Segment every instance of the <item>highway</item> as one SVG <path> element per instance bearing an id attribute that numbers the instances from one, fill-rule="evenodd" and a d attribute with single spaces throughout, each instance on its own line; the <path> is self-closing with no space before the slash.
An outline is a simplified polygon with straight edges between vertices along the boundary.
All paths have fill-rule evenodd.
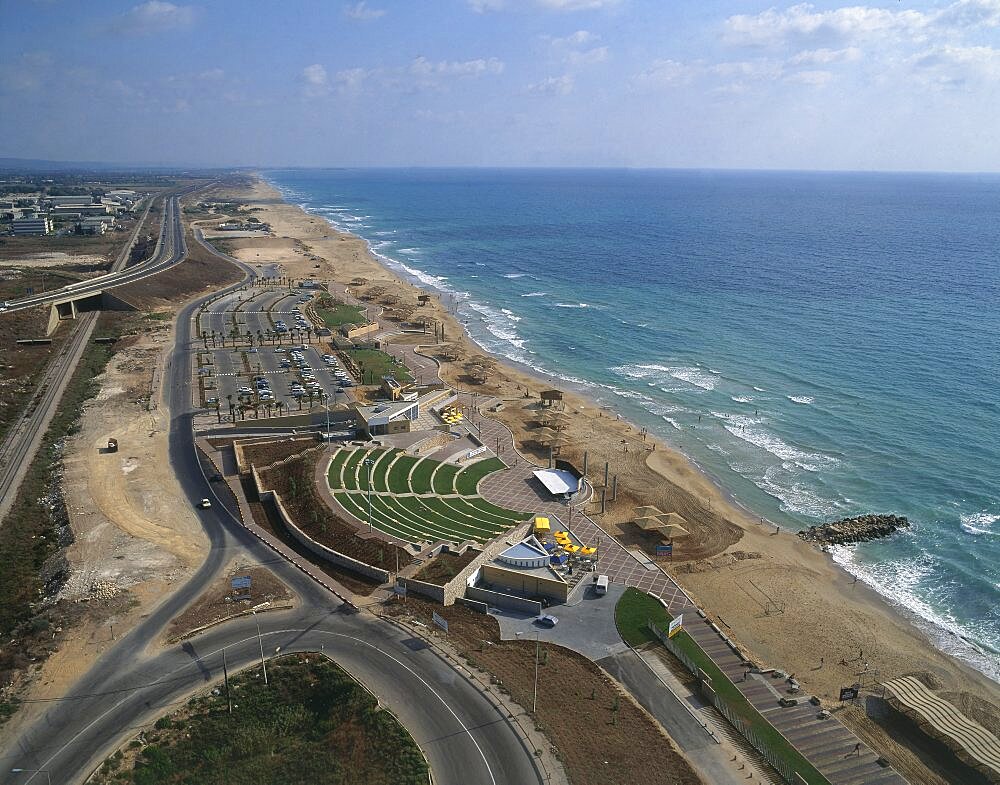
<path id="1" fill-rule="evenodd" d="M 209 296 L 187 305 L 178 315 L 175 345 L 164 374 L 164 393 L 171 413 L 169 461 L 188 499 L 214 498 L 213 508 L 197 511 L 211 544 L 205 562 L 182 588 L 162 601 L 137 627 L 113 646 L 63 698 L 48 705 L 42 716 L 15 739 L 5 739 L 0 748 L 0 770 L 43 769 L 57 783 L 79 783 L 137 728 L 176 706 L 191 694 L 220 679 L 223 646 L 231 670 L 260 660 L 255 622 L 259 622 L 266 651 L 322 650 L 371 689 L 398 717 L 428 757 L 437 785 L 528 785 L 541 782 L 532 751 L 527 750 L 503 715 L 466 680 L 429 648 L 392 625 L 347 606 L 297 568 L 277 556 L 232 518 L 207 481 L 197 456 L 192 431 L 192 350 L 201 343 L 192 333 L 192 315 Z M 209 586 L 226 564 L 236 557 L 267 565 L 300 597 L 299 608 L 232 621 L 200 634 L 185 643 L 154 651 L 151 646 L 172 618 Z M 45 775 L 27 771 L 11 783 L 40 783 Z M 238 262 L 251 279 L 256 273 Z M 221 291 L 233 292 L 243 284 L 236 284 Z"/>
<path id="2" fill-rule="evenodd" d="M 112 267 L 116 271 L 65 286 L 59 289 L 14 300 L 7 302 L 9 312 L 48 304 L 71 297 L 81 297 L 142 279 L 159 273 L 180 262 L 184 255 L 164 250 L 183 248 L 184 244 L 179 198 L 191 191 L 204 186 L 200 185 L 166 197 L 164 201 L 164 210 L 157 250 L 145 263 L 121 270 L 124 261 L 120 255 Z"/>
<path id="3" fill-rule="evenodd" d="M 16 497 L 18 489 L 38 449 L 66 388 L 97 324 L 98 312 L 88 312 L 80 315 L 73 325 L 73 333 L 60 352 L 48 365 L 28 404 L 0 447 L 0 523 L 4 519 Z M 111 276 L 124 276 L 136 280 L 166 269 L 183 259 L 186 252 L 177 196 L 167 197 L 157 249 L 146 264 Z M 38 296 L 19 301 L 11 310 L 30 307 L 64 297 L 68 289 L 77 294 L 100 290 L 101 286 L 88 281 Z M 131 241 L 112 267 L 124 264 Z M 115 277 L 116 286 L 128 281 Z M 109 276 L 103 276 L 93 281 L 107 280 Z M 131 240 L 137 236 L 138 226 Z"/>

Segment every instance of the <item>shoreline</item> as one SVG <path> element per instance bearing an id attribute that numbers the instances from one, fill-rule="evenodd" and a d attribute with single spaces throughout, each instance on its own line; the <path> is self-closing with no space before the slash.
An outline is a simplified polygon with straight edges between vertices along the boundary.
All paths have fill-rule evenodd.
<path id="1" fill-rule="evenodd" d="M 863 650 L 866 642 L 879 657 L 893 653 L 894 664 L 881 666 L 884 676 L 924 669 L 952 690 L 965 690 L 980 682 L 980 692 L 997 701 L 999 684 L 958 654 L 945 651 L 928 633 L 926 620 L 853 577 L 830 553 L 801 542 L 796 535 L 784 532 L 777 535 L 761 526 L 760 517 L 729 493 L 721 482 L 698 463 L 659 436 L 651 436 L 660 447 L 647 455 L 649 468 L 668 483 L 675 484 L 692 497 L 710 499 L 708 510 L 739 530 L 735 540 L 707 559 L 674 563 L 670 573 L 757 658 L 792 671 L 805 652 L 789 649 L 764 628 L 775 626 L 753 618 L 754 602 L 735 596 L 732 583 L 740 583 L 745 564 L 755 562 L 756 578 L 777 568 L 790 605 L 815 606 L 803 619 L 824 630 L 818 646 L 796 647 L 830 652 L 834 648 Z M 299 225 L 297 233 L 277 225 L 275 234 L 312 248 L 325 242 L 334 247 L 350 241 L 350 256 L 343 254 L 343 247 L 330 249 L 339 269 L 322 275 L 346 285 L 362 269 L 381 284 L 397 284 L 405 289 L 430 293 L 441 302 L 443 292 L 373 252 L 369 239 L 340 230 L 320 214 L 309 211 L 292 202 L 261 175 L 255 175 L 254 192 L 267 191 L 260 203 L 266 212 L 288 212 L 281 217 Z M 635 432 L 636 426 L 626 420 L 604 417 L 602 412 L 614 412 L 614 407 L 593 400 L 587 387 L 560 379 L 558 386 L 568 391 L 566 404 L 590 424 Z M 497 361 L 497 374 L 534 387 L 551 382 L 536 369 L 506 357 L 490 354 Z M 489 353 L 456 314 L 447 308 L 442 320 L 452 322 L 453 341 L 471 343 L 479 353 Z M 818 675 L 802 677 L 807 687 L 819 695 L 830 696 L 834 686 L 809 682 L 821 680 Z M 833 622 L 819 617 L 835 606 L 843 618 Z M 975 651 L 977 645 L 948 630 L 949 636 Z M 604 518 L 600 524 L 618 536 L 615 522 Z M 862 635 L 857 634 L 859 614 L 868 618 Z M 897 638 L 886 651 L 878 641 L 886 637 Z M 327 248 L 310 251 L 330 263 Z M 318 238 L 311 235 L 317 222 L 326 230 Z M 797 596 L 807 592 L 817 595 L 811 599 Z M 892 626 L 892 636 L 882 634 Z"/>

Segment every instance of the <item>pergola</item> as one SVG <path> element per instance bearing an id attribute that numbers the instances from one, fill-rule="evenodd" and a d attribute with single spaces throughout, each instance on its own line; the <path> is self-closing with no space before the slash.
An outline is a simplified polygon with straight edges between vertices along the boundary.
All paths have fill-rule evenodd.
<path id="1" fill-rule="evenodd" d="M 690 533 L 686 527 L 687 523 L 686 519 L 674 512 L 664 513 L 654 506 L 642 506 L 636 508 L 633 520 L 636 525 L 644 531 L 658 532 L 665 539 L 672 539 L 686 536 Z"/>

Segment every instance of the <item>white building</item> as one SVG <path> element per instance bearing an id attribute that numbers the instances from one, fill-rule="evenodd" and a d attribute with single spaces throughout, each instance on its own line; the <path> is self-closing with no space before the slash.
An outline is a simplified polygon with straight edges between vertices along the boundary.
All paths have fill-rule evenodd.
<path id="1" fill-rule="evenodd" d="M 32 215 L 15 219 L 12 223 L 13 230 L 15 235 L 45 235 L 51 233 L 53 228 L 51 219 L 46 216 L 38 216 Z"/>

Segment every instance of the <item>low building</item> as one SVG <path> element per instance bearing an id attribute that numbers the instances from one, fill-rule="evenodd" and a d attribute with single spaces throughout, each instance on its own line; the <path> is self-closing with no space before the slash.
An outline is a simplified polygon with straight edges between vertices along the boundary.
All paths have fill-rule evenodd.
<path id="1" fill-rule="evenodd" d="M 106 217 L 97 217 L 85 218 L 79 222 L 78 227 L 79 231 L 83 234 L 92 235 L 103 235 L 107 231 L 114 226 L 114 216 L 108 216 Z"/>
<path id="2" fill-rule="evenodd" d="M 46 197 L 45 201 L 49 202 L 53 207 L 62 206 L 84 206 L 93 204 L 94 200 L 92 196 L 88 195 L 77 195 L 73 196 L 54 196 Z"/>
<path id="3" fill-rule="evenodd" d="M 507 548 L 494 558 L 482 564 L 477 576 L 477 588 L 488 590 L 493 596 L 487 598 L 473 591 L 469 596 L 502 606 L 504 594 L 533 599 L 541 597 L 556 603 L 566 603 L 569 592 L 569 585 L 551 565 L 552 557 L 535 536 L 528 536 L 523 540 Z"/>
<path id="4" fill-rule="evenodd" d="M 12 227 L 15 235 L 46 235 L 52 232 L 53 226 L 52 220 L 47 216 L 41 216 L 34 215 L 30 216 L 25 216 L 15 219 L 12 223 Z"/>
<path id="5" fill-rule="evenodd" d="M 409 432 L 414 421 L 418 419 L 419 413 L 419 401 L 406 401 L 400 402 L 356 407 L 358 427 L 362 435 L 368 438 L 380 435 L 386 435 Z"/>

